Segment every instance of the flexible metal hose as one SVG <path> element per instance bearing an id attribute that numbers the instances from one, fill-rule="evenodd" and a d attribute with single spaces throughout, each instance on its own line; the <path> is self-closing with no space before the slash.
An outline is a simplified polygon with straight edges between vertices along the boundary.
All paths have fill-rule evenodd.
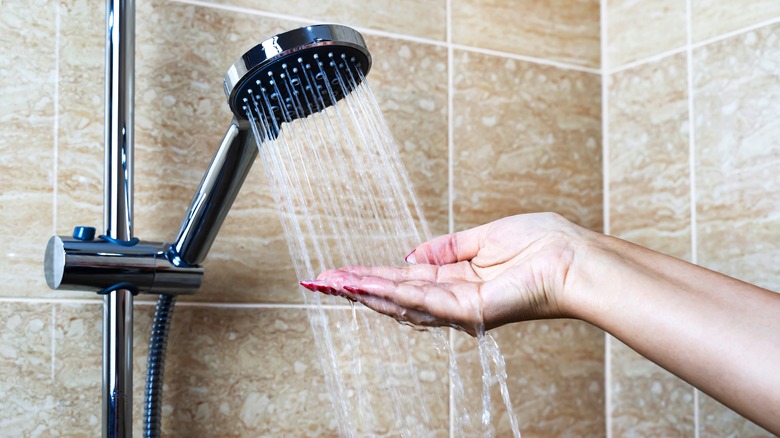
<path id="1" fill-rule="evenodd" d="M 163 393 L 163 383 L 165 359 L 168 335 L 176 299 L 176 295 L 160 295 L 158 299 L 152 325 L 148 355 L 144 405 L 143 438 L 159 438 L 161 433 L 161 424 Z"/>

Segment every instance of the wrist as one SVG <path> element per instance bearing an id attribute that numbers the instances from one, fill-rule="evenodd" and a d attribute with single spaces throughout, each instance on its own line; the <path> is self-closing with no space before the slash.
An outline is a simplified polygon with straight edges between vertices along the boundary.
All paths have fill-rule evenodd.
<path id="1" fill-rule="evenodd" d="M 579 319 L 597 325 L 598 316 L 603 315 L 606 300 L 601 295 L 605 293 L 607 288 L 603 287 L 604 281 L 608 281 L 610 274 L 608 266 L 614 266 L 618 259 L 610 242 L 614 238 L 578 226 L 570 241 L 572 256 L 561 290 L 559 302 L 564 317 Z"/>

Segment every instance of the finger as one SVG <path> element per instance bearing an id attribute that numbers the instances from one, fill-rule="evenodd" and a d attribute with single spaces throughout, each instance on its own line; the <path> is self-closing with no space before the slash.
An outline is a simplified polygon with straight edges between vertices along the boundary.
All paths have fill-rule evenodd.
<path id="1" fill-rule="evenodd" d="M 343 292 L 343 285 L 354 283 L 360 280 L 360 277 L 341 270 L 328 270 L 322 272 L 317 278 L 317 280 L 306 280 L 298 282 L 300 285 L 312 291 L 319 292 L 329 295 L 339 295 L 342 290 Z"/>
<path id="2" fill-rule="evenodd" d="M 354 274 L 343 270 L 335 269 L 324 271 L 317 276 L 317 281 L 324 283 L 334 288 L 339 289 L 346 283 L 352 283 L 359 280 L 360 276 Z"/>
<path id="3" fill-rule="evenodd" d="M 364 294 L 355 294 L 355 299 L 370 309 L 388 316 L 392 317 L 397 320 L 403 322 L 409 322 L 421 326 L 438 326 L 447 325 L 446 322 L 438 319 L 429 314 L 405 308 L 391 301 L 375 296 Z"/>
<path id="4" fill-rule="evenodd" d="M 420 245 L 408 255 L 405 260 L 411 264 L 427 264 L 444 265 L 473 259 L 479 251 L 488 225 L 483 225 L 478 227 L 463 231 L 439 236 Z"/>
<path id="5" fill-rule="evenodd" d="M 441 319 L 429 314 L 404 308 L 390 301 L 377 297 L 369 295 L 356 295 L 356 300 L 368 308 L 393 318 L 400 322 L 409 322 L 417 326 L 428 327 L 451 327 L 466 332 L 472 336 L 476 336 L 476 327 L 469 325 L 461 325 L 457 322 Z"/>
<path id="6" fill-rule="evenodd" d="M 399 321 L 410 322 L 416 325 L 427 326 L 438 326 L 447 325 L 447 323 L 427 313 L 406 308 L 388 299 L 362 292 L 355 288 L 346 285 L 344 290 L 338 290 L 326 284 L 322 281 L 301 281 L 300 284 L 304 287 L 314 292 L 319 292 L 327 295 L 338 296 L 352 301 L 356 301 L 375 311 L 392 317 Z"/>
<path id="7" fill-rule="evenodd" d="M 381 277 L 396 282 L 423 281 L 435 283 L 450 283 L 466 281 L 479 281 L 481 280 L 467 261 L 458 263 L 441 266 L 427 264 L 413 265 L 401 267 L 394 267 L 382 266 L 378 267 L 360 266 L 351 266 L 342 268 L 339 270 L 361 277 Z"/>
<path id="8" fill-rule="evenodd" d="M 479 318 L 478 309 L 470 302 L 462 302 L 450 289 L 454 287 L 463 288 L 471 288 L 475 290 L 470 294 L 477 294 L 477 285 L 473 283 L 462 283 L 454 285 L 427 282 L 401 283 L 378 277 L 363 277 L 357 282 L 343 285 L 345 290 L 352 293 L 357 297 L 364 295 L 374 296 L 394 303 L 403 308 L 428 314 L 438 319 L 461 325 L 465 322 Z M 469 295 L 470 291 L 464 291 L 464 296 Z"/>

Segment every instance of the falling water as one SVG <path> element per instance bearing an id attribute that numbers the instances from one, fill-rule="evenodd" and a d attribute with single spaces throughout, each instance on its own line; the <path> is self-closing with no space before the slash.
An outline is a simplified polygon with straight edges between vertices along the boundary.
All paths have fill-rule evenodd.
<path id="1" fill-rule="evenodd" d="M 284 73 L 258 82 L 255 91 L 249 90 L 244 107 L 259 145 L 261 158 L 278 209 L 298 279 L 314 279 L 322 270 L 351 265 L 396 265 L 413 248 L 431 236 L 387 124 L 360 68 L 353 65 L 354 60 L 330 55 L 330 75 L 316 55 L 312 58 L 283 65 Z M 456 357 L 448 340 L 448 329 L 430 329 L 434 358 L 413 358 L 422 335 L 400 326 L 390 319 L 353 307 L 350 312 L 337 307 L 343 301 L 302 290 L 309 309 L 309 318 L 334 407 L 338 430 L 341 436 L 398 434 L 411 437 L 462 435 L 465 430 L 481 430 L 473 425 L 464 398 Z M 480 336 L 480 354 L 493 360 L 510 417 L 514 419 L 506 390 L 503 359 L 493 339 Z M 449 379 L 453 402 L 442 408 L 442 395 L 434 391 Z M 436 362 L 449 364 L 449 375 L 431 378 Z M 495 379 L 486 367 L 486 392 Z M 441 421 L 451 409 L 453 429 Z M 490 418 L 490 405 L 486 403 L 484 417 Z M 513 432 L 519 437 L 516 420 L 512 421 Z M 480 429 L 492 436 L 492 427 Z M 485 349 L 485 338 L 493 342 Z M 429 382 L 420 382 L 421 375 Z"/>

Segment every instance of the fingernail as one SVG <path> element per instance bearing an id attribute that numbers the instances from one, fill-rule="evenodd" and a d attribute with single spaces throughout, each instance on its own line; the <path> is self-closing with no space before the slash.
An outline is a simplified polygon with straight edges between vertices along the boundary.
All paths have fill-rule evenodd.
<path id="1" fill-rule="evenodd" d="M 344 289 L 352 293 L 358 294 L 362 294 L 365 293 L 364 291 L 357 287 L 351 286 L 343 286 L 343 290 Z"/>
<path id="2" fill-rule="evenodd" d="M 324 284 L 314 281 L 302 281 L 298 284 L 312 291 L 316 292 L 320 292 L 329 295 L 334 295 L 337 291 L 333 288 Z"/>
<path id="3" fill-rule="evenodd" d="M 305 288 L 312 291 L 316 291 L 316 283 L 311 281 L 300 281 L 299 284 Z"/>
<path id="4" fill-rule="evenodd" d="M 416 257 L 415 252 L 416 254 L 416 250 L 417 249 L 413 250 L 405 257 L 405 261 L 408 263 L 413 265 L 417 263 Z"/>

